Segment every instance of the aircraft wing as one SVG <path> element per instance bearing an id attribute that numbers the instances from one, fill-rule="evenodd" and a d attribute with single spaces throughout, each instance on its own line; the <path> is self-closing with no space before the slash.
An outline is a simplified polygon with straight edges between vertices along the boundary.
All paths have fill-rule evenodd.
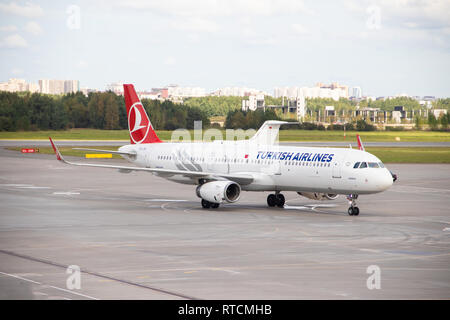
<path id="1" fill-rule="evenodd" d="M 178 170 L 155 168 L 150 168 L 127 166 L 107 165 L 101 164 L 79 163 L 71 162 L 64 159 L 56 145 L 54 144 L 52 139 L 49 137 L 50 141 L 55 153 L 58 160 L 70 165 L 93 167 L 114 169 L 118 169 L 125 172 L 136 171 L 142 171 L 162 174 L 169 175 L 183 175 L 187 177 L 196 178 L 203 178 L 209 180 L 219 180 L 222 178 L 233 181 L 242 185 L 249 184 L 255 179 L 252 175 L 243 173 L 229 174 L 224 174 L 218 173 Z"/>
<path id="2" fill-rule="evenodd" d="M 84 148 L 71 148 L 74 150 L 80 150 L 97 152 L 114 154 L 123 155 L 131 157 L 136 157 L 136 153 L 126 152 L 117 151 L 109 150 L 98 149 Z"/>

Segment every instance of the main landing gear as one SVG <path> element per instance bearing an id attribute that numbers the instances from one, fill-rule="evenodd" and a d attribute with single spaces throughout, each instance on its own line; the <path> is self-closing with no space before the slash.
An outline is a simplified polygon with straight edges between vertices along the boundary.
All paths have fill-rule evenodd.
<path id="1" fill-rule="evenodd" d="M 213 203 L 203 199 L 201 201 L 202 208 L 206 209 L 211 208 L 215 209 L 219 207 L 219 203 Z"/>
<path id="2" fill-rule="evenodd" d="M 267 198 L 267 203 L 269 207 L 273 207 L 277 206 L 281 208 L 283 208 L 285 203 L 285 198 L 283 194 L 277 192 L 276 194 L 270 194 Z"/>
<path id="3" fill-rule="evenodd" d="M 359 196 L 355 194 L 351 194 L 347 196 L 347 200 L 350 202 L 350 206 L 348 210 L 348 214 L 352 216 L 353 215 L 358 216 L 359 214 L 359 209 L 356 205 L 356 200 L 358 197 Z"/>

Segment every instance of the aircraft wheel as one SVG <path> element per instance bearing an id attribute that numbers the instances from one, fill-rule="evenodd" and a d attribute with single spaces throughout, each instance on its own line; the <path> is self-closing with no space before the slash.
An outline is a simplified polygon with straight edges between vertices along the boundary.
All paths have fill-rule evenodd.
<path id="1" fill-rule="evenodd" d="M 277 206 L 281 208 L 283 208 L 285 203 L 285 198 L 283 194 L 277 194 L 276 196 L 277 202 Z"/>
<path id="2" fill-rule="evenodd" d="M 214 208 L 215 209 L 219 207 L 219 203 L 211 203 L 211 208 Z"/>
<path id="3" fill-rule="evenodd" d="M 202 207 L 206 209 L 211 207 L 211 203 L 210 202 L 203 199 L 202 198 L 201 203 Z"/>
<path id="4" fill-rule="evenodd" d="M 276 206 L 277 202 L 277 198 L 276 198 L 275 194 L 271 194 L 269 195 L 268 195 L 267 199 L 267 203 L 269 207 L 273 207 Z"/>
<path id="5" fill-rule="evenodd" d="M 357 207 L 353 207 L 353 215 L 358 216 L 359 214 L 359 208 Z"/>

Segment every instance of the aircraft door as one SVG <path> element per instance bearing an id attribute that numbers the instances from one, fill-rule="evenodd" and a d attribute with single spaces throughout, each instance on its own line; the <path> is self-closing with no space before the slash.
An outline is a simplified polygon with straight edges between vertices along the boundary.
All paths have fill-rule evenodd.
<path id="1" fill-rule="evenodd" d="M 342 168 L 344 164 L 344 157 L 339 155 L 336 155 L 331 164 L 332 168 L 332 178 L 342 178 Z"/>

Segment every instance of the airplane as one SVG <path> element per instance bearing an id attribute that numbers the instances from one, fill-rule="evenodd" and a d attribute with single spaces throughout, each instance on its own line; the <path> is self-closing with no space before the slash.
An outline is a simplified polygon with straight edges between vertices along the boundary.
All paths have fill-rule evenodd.
<path id="1" fill-rule="evenodd" d="M 267 198 L 267 206 L 284 208 L 285 202 L 283 191 L 295 191 L 301 196 L 315 200 L 334 200 L 340 195 L 345 195 L 349 201 L 348 215 L 359 216 L 359 209 L 355 201 L 359 195 L 372 194 L 382 192 L 391 187 L 394 181 L 394 176 L 377 157 L 365 151 L 359 136 L 357 137 L 359 149 L 343 148 L 306 147 L 282 146 L 276 143 L 280 126 L 289 123 L 285 121 L 266 121 L 250 139 L 231 141 L 216 140 L 211 142 L 164 142 L 159 139 L 143 106 L 136 93 L 133 84 L 124 84 L 124 96 L 129 125 L 130 144 L 122 146 L 116 151 L 85 148 L 73 148 L 91 151 L 117 154 L 137 166 L 128 166 L 71 162 L 64 159 L 51 137 L 49 139 L 58 160 L 70 165 L 114 169 L 118 169 L 121 173 L 138 172 L 148 172 L 178 183 L 196 185 L 196 194 L 201 200 L 201 206 L 206 209 L 215 208 L 224 203 L 235 203 L 240 199 L 241 191 L 250 191 L 271 192 Z"/>

